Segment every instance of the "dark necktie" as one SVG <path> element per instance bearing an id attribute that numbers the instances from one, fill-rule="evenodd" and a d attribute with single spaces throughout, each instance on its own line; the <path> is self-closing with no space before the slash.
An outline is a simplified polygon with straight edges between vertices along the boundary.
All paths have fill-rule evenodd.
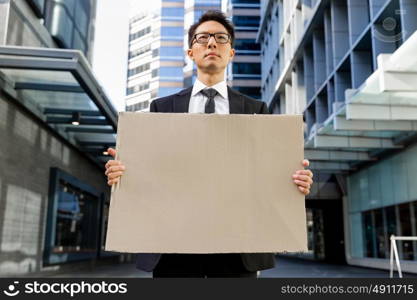
<path id="1" fill-rule="evenodd" d="M 215 89 L 211 88 L 209 88 L 201 91 L 201 92 L 204 96 L 208 98 L 205 105 L 205 113 L 214 113 L 215 111 L 215 103 L 214 99 L 215 97 L 218 93 Z"/>

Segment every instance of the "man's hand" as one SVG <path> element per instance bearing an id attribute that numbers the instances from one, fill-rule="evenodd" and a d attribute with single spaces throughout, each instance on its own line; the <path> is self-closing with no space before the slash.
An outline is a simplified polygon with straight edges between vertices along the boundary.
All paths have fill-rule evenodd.
<path id="1" fill-rule="evenodd" d="M 106 168 L 105 175 L 107 176 L 108 180 L 107 182 L 110 186 L 118 182 L 119 182 L 120 178 L 123 174 L 125 167 L 120 161 L 114 160 L 110 160 L 106 163 L 105 168 Z M 116 150 L 112 148 L 108 148 L 108 153 L 114 158 L 116 155 Z"/>
<path id="2" fill-rule="evenodd" d="M 295 184 L 297 185 L 300 192 L 304 194 L 304 195 L 308 195 L 310 192 L 311 185 L 313 184 L 313 175 L 312 171 L 307 169 L 308 170 L 302 169 L 304 170 L 299 170 L 294 173 L 292 177 Z M 304 167 L 308 167 L 310 162 L 306 159 L 302 160 L 302 164 Z"/>

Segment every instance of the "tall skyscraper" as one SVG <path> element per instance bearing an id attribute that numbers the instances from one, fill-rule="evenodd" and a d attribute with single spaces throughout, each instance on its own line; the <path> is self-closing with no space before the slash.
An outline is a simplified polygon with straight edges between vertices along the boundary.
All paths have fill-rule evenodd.
<path id="1" fill-rule="evenodd" d="M 226 12 L 235 26 L 235 41 L 234 46 L 236 53 L 232 63 L 228 66 L 227 75 L 228 82 L 230 86 L 244 94 L 257 99 L 261 98 L 260 88 L 261 84 L 261 68 L 260 45 L 256 41 L 257 33 L 259 28 L 260 16 L 260 0 L 226 0 Z"/>
<path id="2" fill-rule="evenodd" d="M 178 1 L 161 1 L 160 6 L 155 10 L 149 13 L 137 15 L 130 20 L 128 67 L 128 73 L 126 95 L 126 111 L 145 111 L 149 109 L 150 103 L 153 99 L 171 94 L 183 88 L 183 67 L 184 63 L 183 42 L 184 18 L 184 5 L 183 0 Z"/>

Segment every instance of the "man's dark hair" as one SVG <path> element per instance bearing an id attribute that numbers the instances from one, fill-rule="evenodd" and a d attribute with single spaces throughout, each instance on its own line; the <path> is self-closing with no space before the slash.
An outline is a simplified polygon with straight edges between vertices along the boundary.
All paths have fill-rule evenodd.
<path id="1" fill-rule="evenodd" d="M 223 25 L 227 31 L 231 38 L 231 44 L 232 48 L 233 48 L 235 36 L 234 32 L 234 28 L 233 24 L 229 21 L 223 12 L 216 10 L 209 10 L 201 16 L 197 23 L 193 24 L 189 29 L 188 34 L 188 42 L 189 48 L 191 48 L 195 33 L 196 30 L 198 26 L 205 22 L 210 21 L 215 21 Z"/>

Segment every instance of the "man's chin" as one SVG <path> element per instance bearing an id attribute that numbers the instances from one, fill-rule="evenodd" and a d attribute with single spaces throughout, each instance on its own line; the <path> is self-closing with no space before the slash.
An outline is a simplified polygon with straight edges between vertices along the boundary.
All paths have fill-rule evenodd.
<path id="1" fill-rule="evenodd" d="M 216 73 L 221 70 L 221 66 L 217 65 L 219 64 L 213 63 L 208 63 L 210 64 L 206 64 L 203 68 L 206 72 L 211 72 Z"/>

